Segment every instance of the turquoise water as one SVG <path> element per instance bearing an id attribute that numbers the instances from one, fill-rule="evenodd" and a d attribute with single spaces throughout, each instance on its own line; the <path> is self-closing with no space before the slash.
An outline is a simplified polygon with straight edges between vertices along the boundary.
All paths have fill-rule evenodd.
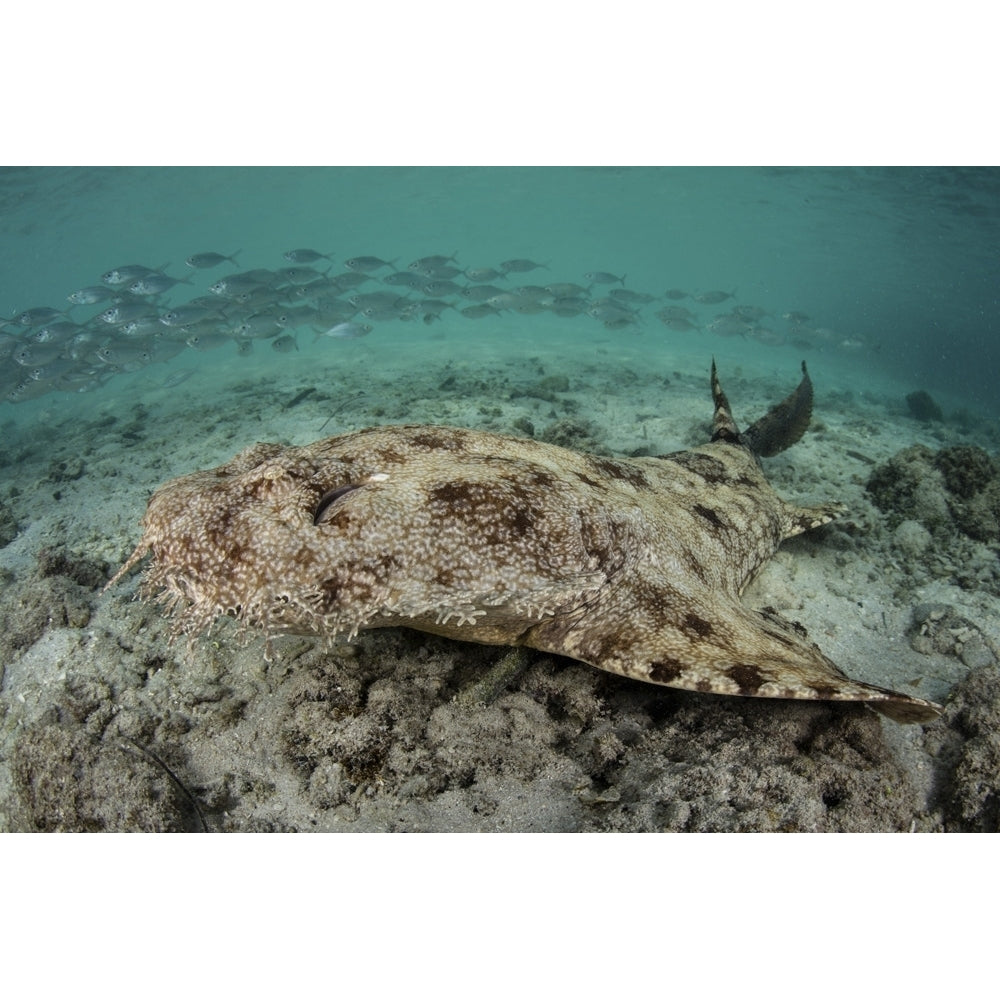
<path id="1" fill-rule="evenodd" d="M 995 311 L 999 175 L 996 171 L 801 169 L 53 169 L 0 170 L 0 688 L 0 814 L 18 774 L 53 792 L 53 815 L 87 829 L 90 816 L 136 816 L 130 790 L 105 801 L 104 781 L 135 789 L 133 756 L 105 772 L 92 762 L 140 736 L 223 829 L 349 829 L 723 829 L 906 829 L 911 794 L 894 777 L 889 752 L 921 770 L 913 785 L 951 800 L 955 754 L 938 766 L 931 756 L 952 737 L 893 734 L 874 744 L 852 723 L 734 704 L 726 723 L 693 700 L 676 702 L 543 659 L 494 716 L 451 709 L 452 693 L 486 691 L 502 655 L 489 647 L 448 650 L 402 628 L 362 639 L 332 656 L 292 635 L 268 662 L 263 641 L 240 646 L 233 623 L 220 623 L 212 642 L 168 645 L 168 624 L 137 593 L 137 566 L 100 597 L 98 591 L 144 536 L 140 522 L 152 491 L 175 477 L 218 466 L 258 441 L 302 445 L 378 423 L 451 423 L 619 455 L 654 455 L 704 444 L 713 411 L 707 375 L 713 357 L 742 428 L 798 385 L 803 357 L 816 387 L 814 428 L 792 452 L 764 462 L 777 494 L 804 505 L 845 503 L 850 514 L 827 532 L 792 540 L 746 593 L 746 605 L 787 611 L 850 676 L 943 701 L 998 633 L 996 548 L 952 531 L 951 506 L 930 459 L 912 455 L 893 468 L 932 480 L 907 509 L 878 511 L 864 484 L 904 447 L 1000 442 Z M 67 317 L 19 319 L 27 309 L 69 309 L 68 294 L 101 284 L 104 274 L 132 263 L 162 270 L 151 279 L 181 282 L 152 298 L 136 291 L 73 308 Z M 907 415 L 906 394 L 927 389 L 948 414 L 965 409 L 963 423 L 922 425 Z M 946 602 L 949 639 L 930 657 L 909 639 Z M 788 739 L 803 726 L 827 736 L 801 749 L 819 763 L 786 770 Z M 743 740 L 751 770 L 716 767 L 719 741 Z M 159 320 L 203 297 L 208 319 L 189 329 Z M 498 290 L 477 303 L 467 269 L 491 267 Z M 995 533 L 987 489 L 961 508 Z M 135 306 L 142 333 L 100 319 L 105 310 Z M 432 295 L 427 267 L 459 270 L 452 291 Z M 200 271 L 184 262 L 209 251 L 240 259 Z M 299 267 L 282 256 L 299 247 L 330 255 Z M 970 461 L 970 483 L 982 474 L 980 455 L 962 451 L 948 460 Z M 749 781 L 761 793 L 738 805 L 730 790 Z M 826 794 L 846 781 L 856 805 Z M 224 570 L 239 572 L 241 535 Z M 347 322 L 360 337 L 323 336 Z M 69 760 L 64 748 L 87 746 L 93 754 Z M 25 828 L 52 828 L 41 809 Z M 604 734 L 623 733 L 620 757 Z M 694 749 L 678 762 L 678 738 Z M 776 795 L 795 810 L 771 810 Z M 229 521 L 223 504 L 214 533 Z"/>
<path id="2" fill-rule="evenodd" d="M 594 270 L 625 277 L 625 288 L 656 296 L 632 321 L 611 329 L 586 313 L 570 317 L 509 312 L 472 321 L 452 310 L 429 322 L 379 321 L 363 343 L 376 364 L 380 350 L 412 349 L 416 365 L 461 360 L 465 352 L 585 351 L 598 344 L 659 366 L 680 355 L 795 373 L 798 358 L 806 357 L 816 379 L 901 398 L 918 387 L 938 396 L 945 410 L 963 406 L 994 420 L 1000 411 L 994 387 L 1000 349 L 996 318 L 1000 172 L 990 169 L 516 168 L 19 168 L 0 171 L 0 254 L 4 263 L 0 315 L 11 317 L 36 306 L 67 307 L 66 296 L 121 264 L 140 263 L 195 283 L 178 285 L 155 303 L 160 311 L 184 303 L 233 270 L 228 264 L 197 273 L 183 264 L 195 252 L 240 253 L 239 269 L 288 267 L 281 253 L 302 246 L 333 254 L 332 273 L 341 273 L 346 257 L 372 254 L 406 267 L 422 256 L 455 254 L 460 268 L 491 266 L 516 257 L 546 263 L 549 269 L 507 276 L 506 284 L 576 282 Z M 212 351 L 190 350 L 121 373 L 88 355 L 81 361 L 97 373 L 87 392 L 33 391 L 31 402 L 0 402 L 4 419 L 28 424 L 41 409 L 85 412 L 129 384 L 184 368 L 207 374 L 233 370 L 245 360 L 228 344 Z M 320 340 L 306 329 L 288 355 L 255 340 L 252 369 L 312 364 L 358 345 Z M 720 336 L 709 324 L 739 306 L 761 310 L 752 333 Z M 668 305 L 691 308 L 695 330 L 670 330 L 655 314 Z M 693 303 L 690 296 L 710 290 L 736 292 L 733 298 L 714 306 Z M 24 375 L 8 352 L 3 359 L 4 395 Z M 74 308 L 70 318 L 81 325 L 107 305 Z M 25 339 L 38 328 L 7 324 L 5 334 Z M 781 316 L 794 311 L 809 316 L 797 331 Z M 588 296 L 606 296 L 615 285 L 598 285 Z M 667 289 L 686 291 L 686 299 L 663 299 Z M 362 291 L 385 288 L 373 279 Z M 99 339 L 109 333 L 94 319 Z"/>

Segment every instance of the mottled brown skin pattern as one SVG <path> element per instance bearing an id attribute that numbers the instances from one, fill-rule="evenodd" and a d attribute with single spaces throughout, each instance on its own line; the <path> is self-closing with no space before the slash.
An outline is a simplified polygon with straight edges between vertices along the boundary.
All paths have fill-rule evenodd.
<path id="1" fill-rule="evenodd" d="M 331 637 L 400 624 L 460 640 L 529 647 L 570 657 L 637 680 L 703 692 L 764 697 L 863 701 L 901 722 L 933 719 L 938 707 L 910 696 L 851 681 L 795 626 L 774 613 L 745 609 L 738 596 L 784 539 L 834 518 L 837 505 L 806 510 L 786 503 L 771 489 L 752 450 L 739 438 L 720 388 L 716 401 L 716 439 L 700 448 L 654 458 L 614 459 L 583 454 L 531 440 L 451 427 L 403 426 L 368 429 L 297 448 L 258 443 L 219 468 L 182 477 L 159 487 L 148 504 L 142 541 L 116 579 L 151 551 L 145 586 L 178 612 L 177 631 L 197 633 L 225 614 L 269 632 L 305 631 Z"/>

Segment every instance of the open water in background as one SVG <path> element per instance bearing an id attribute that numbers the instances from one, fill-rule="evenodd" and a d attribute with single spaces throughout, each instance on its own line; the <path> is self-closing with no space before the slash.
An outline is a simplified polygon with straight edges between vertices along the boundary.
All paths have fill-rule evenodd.
<path id="1" fill-rule="evenodd" d="M 511 276 L 512 282 L 576 281 L 594 269 L 627 275 L 625 287 L 661 296 L 667 288 L 736 290 L 736 297 L 703 315 L 746 303 L 768 309 L 767 326 L 784 330 L 780 314 L 794 309 L 859 348 L 772 346 L 741 338 L 668 330 L 652 315 L 666 300 L 647 306 L 642 327 L 610 331 L 589 316 L 507 315 L 482 321 L 447 313 L 438 324 L 385 322 L 363 341 L 377 364 L 378 352 L 405 342 L 430 364 L 461 358 L 465 349 L 520 352 L 547 342 L 557 354 L 620 340 L 632 356 L 660 365 L 665 351 L 708 358 L 784 371 L 793 385 L 799 358 L 806 357 L 818 387 L 833 377 L 857 391 L 898 395 L 925 388 L 948 410 L 961 406 L 995 421 L 1000 414 L 996 385 L 1000 351 L 997 311 L 1000 237 L 1000 171 L 994 169 L 894 168 L 15 168 L 0 170 L 0 314 L 9 317 L 32 306 L 65 306 L 68 293 L 96 283 L 109 268 L 137 262 L 197 281 L 166 296 L 172 306 L 186 301 L 234 269 L 227 265 L 197 273 L 183 264 L 192 253 L 242 251 L 239 269 L 287 267 L 282 252 L 306 246 L 334 254 L 334 274 L 351 255 L 397 258 L 401 269 L 420 256 L 457 253 L 462 267 L 494 265 L 512 257 L 547 262 L 550 270 Z M 90 394 L 53 394 L 22 404 L 0 403 L 0 420 L 26 425 L 40 413 L 81 412 L 139 378 L 192 366 L 219 377 L 244 362 L 231 345 L 208 352 L 185 351 L 167 364 L 121 375 Z M 258 342 L 253 366 L 311 365 L 318 351 L 331 356 L 344 342 L 313 342 L 309 333 L 296 354 L 277 354 Z"/>

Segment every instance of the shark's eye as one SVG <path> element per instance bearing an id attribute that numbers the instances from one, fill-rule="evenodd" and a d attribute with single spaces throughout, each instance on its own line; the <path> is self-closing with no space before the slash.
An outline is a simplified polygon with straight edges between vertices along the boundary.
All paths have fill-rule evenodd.
<path id="1" fill-rule="evenodd" d="M 359 488 L 360 484 L 347 484 L 329 491 L 322 496 L 316 508 L 313 518 L 313 524 L 318 525 L 322 523 L 329 508 L 339 499 L 349 493 Z"/>

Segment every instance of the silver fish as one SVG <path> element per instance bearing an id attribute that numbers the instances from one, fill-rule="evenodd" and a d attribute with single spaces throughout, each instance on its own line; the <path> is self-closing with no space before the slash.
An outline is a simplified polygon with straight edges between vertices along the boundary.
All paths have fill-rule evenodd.
<path id="1" fill-rule="evenodd" d="M 504 290 L 496 286 L 488 284 L 480 284 L 478 285 L 471 285 L 462 289 L 460 293 L 463 297 L 474 302 L 483 302 L 491 298 L 496 295 L 504 294 Z"/>
<path id="2" fill-rule="evenodd" d="M 401 300 L 401 303 L 389 306 L 379 306 L 373 305 L 366 308 L 361 311 L 366 318 L 378 321 L 396 319 L 408 308 L 408 304 L 407 300 Z"/>
<path id="3" fill-rule="evenodd" d="M 280 328 L 291 329 L 306 325 L 314 321 L 318 314 L 318 310 L 308 305 L 289 308 L 274 314 L 275 321 Z"/>
<path id="4" fill-rule="evenodd" d="M 384 308 L 396 308 L 405 306 L 407 299 L 398 295 L 394 292 L 377 291 L 379 292 L 361 293 L 351 296 L 347 300 L 361 310 L 371 307 Z"/>
<path id="5" fill-rule="evenodd" d="M 357 307 L 350 303 L 339 300 L 334 300 L 317 305 L 317 310 L 313 318 L 314 325 L 326 328 L 351 319 L 358 311 Z"/>
<path id="6" fill-rule="evenodd" d="M 255 269 L 250 271 L 230 275 L 220 280 L 209 287 L 209 291 L 215 295 L 227 298 L 234 298 L 243 291 L 265 287 L 269 287 L 275 283 L 275 273 L 266 269 Z"/>
<path id="7" fill-rule="evenodd" d="M 35 381 L 46 382 L 51 382 L 75 370 L 78 364 L 71 358 L 57 358 L 29 370 L 29 377 Z"/>
<path id="8" fill-rule="evenodd" d="M 210 321 L 203 323 L 194 323 L 183 326 L 160 327 L 159 331 L 156 335 L 161 342 L 165 342 L 186 344 L 189 339 L 197 335 L 213 335 L 221 333 L 228 335 L 227 331 L 216 321 Z"/>
<path id="9" fill-rule="evenodd" d="M 593 284 L 612 284 L 619 283 L 624 285 L 626 274 L 619 277 L 608 272 L 598 271 L 584 273 L 584 277 Z"/>
<path id="10" fill-rule="evenodd" d="M 381 279 L 383 284 L 391 286 L 399 286 L 413 288 L 421 288 L 426 283 L 426 279 L 423 274 L 409 271 L 395 272 Z"/>
<path id="11" fill-rule="evenodd" d="M 378 270 L 383 267 L 390 267 L 395 265 L 395 260 L 391 261 L 386 261 L 373 256 L 358 256 L 345 261 L 345 266 L 352 271 L 361 272 L 368 272 Z"/>
<path id="12" fill-rule="evenodd" d="M 592 304 L 587 310 L 587 314 L 606 323 L 625 321 L 636 322 L 637 318 L 632 311 L 623 305 L 619 305 L 605 301 Z"/>
<path id="13" fill-rule="evenodd" d="M 289 250 L 282 255 L 284 259 L 294 264 L 309 264 L 322 259 L 328 260 L 332 260 L 332 255 L 325 254 L 308 248 Z"/>
<path id="14" fill-rule="evenodd" d="M 739 317 L 729 314 L 725 314 L 717 317 L 707 324 L 707 329 L 716 335 L 725 336 L 745 336 L 752 331 L 752 325 Z"/>
<path id="15" fill-rule="evenodd" d="M 253 307 L 256 312 L 278 304 L 281 298 L 279 294 L 269 287 L 265 286 L 255 286 L 238 291 L 232 295 L 230 301 L 243 307 Z"/>
<path id="16" fill-rule="evenodd" d="M 81 305 L 92 304 L 107 300 L 113 293 L 110 287 L 106 286 L 88 286 L 74 292 L 67 296 L 68 301 L 76 305 Z"/>
<path id="17" fill-rule="evenodd" d="M 269 338 L 275 335 L 278 330 L 282 328 L 274 316 L 267 314 L 254 314 L 243 319 L 232 328 L 233 335 L 240 339 Z"/>
<path id="18" fill-rule="evenodd" d="M 289 283 L 298 286 L 302 286 L 307 285 L 316 280 L 325 277 L 324 273 L 312 268 L 301 266 L 296 266 L 278 269 L 275 273 L 280 283 Z"/>
<path id="19" fill-rule="evenodd" d="M 461 314 L 467 318 L 472 319 L 483 318 L 489 316 L 496 316 L 500 315 L 499 311 L 486 302 L 467 307 L 461 310 Z"/>
<path id="20" fill-rule="evenodd" d="M 36 381 L 28 377 L 23 377 L 13 388 L 6 392 L 5 399 L 9 402 L 14 403 L 23 402 L 42 395 L 50 391 L 49 387 L 46 383 Z"/>
<path id="21" fill-rule="evenodd" d="M 318 336 L 334 338 L 349 339 L 359 338 L 365 336 L 371 332 L 374 328 L 369 324 L 363 324 L 352 322 L 343 322 L 329 328 L 318 333 Z"/>
<path id="22" fill-rule="evenodd" d="M 62 353 L 66 356 L 78 361 L 84 359 L 92 353 L 95 343 L 98 339 L 97 334 L 89 330 L 84 330 L 74 336 L 70 342 L 64 349 Z"/>
<path id="23" fill-rule="evenodd" d="M 686 319 L 680 318 L 669 318 L 663 320 L 664 324 L 670 329 L 676 332 L 688 332 L 695 331 L 699 329 L 695 324 Z"/>
<path id="24" fill-rule="evenodd" d="M 56 359 L 61 351 L 63 345 L 55 344 L 25 344 L 13 352 L 11 359 L 19 365 L 26 368 L 46 364 Z"/>
<path id="25" fill-rule="evenodd" d="M 420 301 L 414 300 L 400 310 L 396 318 L 401 321 L 408 322 L 418 318 L 422 318 L 424 314 L 421 305 Z"/>
<path id="26" fill-rule="evenodd" d="M 280 290 L 280 296 L 286 303 L 295 303 L 315 300 L 317 297 L 335 295 L 339 292 L 328 275 L 323 275 L 306 284 L 300 285 L 284 285 Z"/>
<path id="27" fill-rule="evenodd" d="M 422 286 L 424 294 L 433 297 L 452 294 L 460 294 L 464 286 L 459 285 L 451 280 L 444 279 L 430 281 Z"/>
<path id="28" fill-rule="evenodd" d="M 488 299 L 487 303 L 497 310 L 516 309 L 518 306 L 527 302 L 536 301 L 513 291 L 499 293 Z"/>
<path id="29" fill-rule="evenodd" d="M 208 309 L 215 311 L 224 312 L 227 307 L 227 303 L 219 300 L 219 297 L 212 294 L 203 295 L 197 296 L 186 303 L 186 307 L 196 307 Z"/>
<path id="30" fill-rule="evenodd" d="M 755 322 L 767 315 L 771 315 L 762 307 L 747 305 L 740 305 L 732 308 L 732 314 L 740 318 L 750 322 Z"/>
<path id="31" fill-rule="evenodd" d="M 134 343 L 119 343 L 105 344 L 94 353 L 95 357 L 104 364 L 122 369 L 126 371 L 138 369 L 153 362 L 154 347 L 152 342 L 139 341 Z"/>
<path id="32" fill-rule="evenodd" d="M 213 294 L 222 298 L 234 298 L 240 287 L 226 279 L 222 279 L 209 286 L 209 291 Z"/>
<path id="33" fill-rule="evenodd" d="M 629 315 L 618 318 L 605 320 L 603 324 L 606 329 L 613 330 L 623 329 L 630 326 L 639 324 L 640 320 L 634 316 Z"/>
<path id="34" fill-rule="evenodd" d="M 216 332 L 200 331 L 189 336 L 186 340 L 187 345 L 192 348 L 198 350 L 212 350 L 223 346 L 228 343 L 232 342 L 233 338 L 229 334 Z"/>
<path id="35" fill-rule="evenodd" d="M 843 350 L 848 351 L 859 351 L 869 346 L 865 341 L 858 338 L 845 338 L 839 342 L 838 347 Z M 754 333 L 759 333 L 762 328 Z"/>
<path id="36" fill-rule="evenodd" d="M 294 350 L 297 351 L 298 347 L 295 335 L 291 334 L 286 334 L 277 338 L 271 342 L 272 349 L 280 353 L 289 353 Z"/>
<path id="37" fill-rule="evenodd" d="M 469 268 L 464 273 L 465 277 L 470 281 L 475 283 L 488 282 L 506 277 L 506 273 L 491 267 L 481 267 L 479 268 Z"/>
<path id="38" fill-rule="evenodd" d="M 426 278 L 447 280 L 458 276 L 464 273 L 461 268 L 445 265 L 440 265 L 436 266 L 428 266 L 417 269 L 416 273 Z"/>
<path id="39" fill-rule="evenodd" d="M 726 292 L 718 290 L 707 291 L 693 296 L 696 301 L 702 304 L 717 304 L 735 296 L 735 288 L 733 292 Z"/>
<path id="40" fill-rule="evenodd" d="M 518 289 L 510 300 L 505 300 L 503 294 L 510 294 L 506 292 L 487 301 L 493 304 L 497 304 L 497 300 L 510 302 L 508 308 L 512 308 L 521 312 L 525 312 L 529 306 L 535 306 L 539 308 L 531 311 L 537 311 L 543 307 L 542 303 L 548 301 L 552 301 L 552 297 L 548 293 L 538 294 L 523 291 Z"/>
<path id="41" fill-rule="evenodd" d="M 574 283 L 568 282 L 559 282 L 545 286 L 546 291 L 551 295 L 557 298 L 564 298 L 585 296 L 589 293 L 589 289 Z"/>
<path id="42" fill-rule="evenodd" d="M 65 315 L 63 311 L 48 307 L 35 307 L 24 311 L 14 317 L 14 322 L 22 326 L 31 326 L 52 321 Z"/>
<path id="43" fill-rule="evenodd" d="M 138 264 L 124 265 L 106 272 L 100 277 L 103 284 L 114 286 L 130 283 L 140 278 L 156 273 L 160 273 L 168 265 L 164 265 L 158 269 L 151 268 Z"/>
<path id="44" fill-rule="evenodd" d="M 529 272 L 539 268 L 548 269 L 548 264 L 541 264 L 525 259 L 512 259 L 500 263 L 500 269 L 505 273 L 520 273 Z"/>
<path id="45" fill-rule="evenodd" d="M 29 338 L 32 342 L 41 344 L 50 343 L 61 344 L 70 340 L 80 329 L 79 325 L 70 321 L 56 321 L 47 324 L 30 334 Z"/>
<path id="46" fill-rule="evenodd" d="M 347 291 L 356 288 L 370 280 L 374 280 L 368 274 L 358 271 L 348 271 L 334 276 L 329 279 L 331 287 L 339 291 Z"/>
<path id="47" fill-rule="evenodd" d="M 7 333 L 0 333 L 0 359 L 8 358 L 23 342 L 21 338 Z"/>
<path id="48" fill-rule="evenodd" d="M 665 297 L 671 300 L 677 301 L 688 297 L 688 292 L 678 289 L 670 289 L 665 292 Z"/>
<path id="49" fill-rule="evenodd" d="M 149 304 L 142 302 L 119 302 L 100 313 L 97 318 L 110 325 L 121 325 L 127 322 L 151 316 Z M 158 316 L 152 317 L 158 320 Z"/>
<path id="50" fill-rule="evenodd" d="M 612 310 L 619 313 L 624 313 L 632 315 L 636 315 L 636 310 L 624 302 L 608 297 L 604 298 L 590 300 L 589 304 L 590 308 L 598 311 L 605 310 Z"/>
<path id="51" fill-rule="evenodd" d="M 549 291 L 544 286 L 528 285 L 517 286 L 514 290 L 519 296 L 526 300 L 531 299 L 537 300 L 550 295 Z"/>
<path id="52" fill-rule="evenodd" d="M 589 301 L 581 297 L 561 297 L 554 300 L 551 305 L 551 309 L 557 316 L 570 317 L 580 315 L 586 311 L 589 305 Z"/>
<path id="53" fill-rule="evenodd" d="M 425 299 L 414 303 L 412 309 L 413 315 L 421 318 L 425 324 L 429 324 L 435 320 L 440 319 L 442 313 L 447 309 L 453 309 L 457 311 L 457 307 L 443 300 L 435 299 Z"/>
<path id="54" fill-rule="evenodd" d="M 222 315 L 217 308 L 212 308 L 194 305 L 189 303 L 170 310 L 159 317 L 159 322 L 167 326 L 183 326 L 213 318 L 221 319 Z"/>
<path id="55" fill-rule="evenodd" d="M 187 258 L 185 262 L 187 266 L 198 269 L 205 269 L 212 268 L 226 261 L 228 261 L 235 266 L 237 265 L 237 257 L 243 250 L 238 250 L 231 255 L 227 256 L 214 252 L 197 253 Z"/>
<path id="56" fill-rule="evenodd" d="M 150 316 L 128 321 L 116 327 L 117 333 L 128 338 L 156 336 L 161 332 L 161 326 L 155 316 Z"/>
<path id="57" fill-rule="evenodd" d="M 137 279 L 128 285 L 128 289 L 132 294 L 142 296 L 154 296 L 162 294 L 180 283 L 191 284 L 190 279 L 175 279 L 161 273 L 153 273 Z"/>
<path id="58" fill-rule="evenodd" d="M 666 306 L 657 311 L 655 315 L 664 322 L 675 319 L 695 320 L 695 315 L 691 311 L 684 307 L 674 306 Z"/>
<path id="59" fill-rule="evenodd" d="M 449 256 L 439 255 L 434 255 L 423 257 L 414 261 L 408 266 L 410 270 L 418 271 L 424 268 L 442 267 L 447 265 L 456 261 L 457 257 L 457 250 L 453 255 Z"/>

